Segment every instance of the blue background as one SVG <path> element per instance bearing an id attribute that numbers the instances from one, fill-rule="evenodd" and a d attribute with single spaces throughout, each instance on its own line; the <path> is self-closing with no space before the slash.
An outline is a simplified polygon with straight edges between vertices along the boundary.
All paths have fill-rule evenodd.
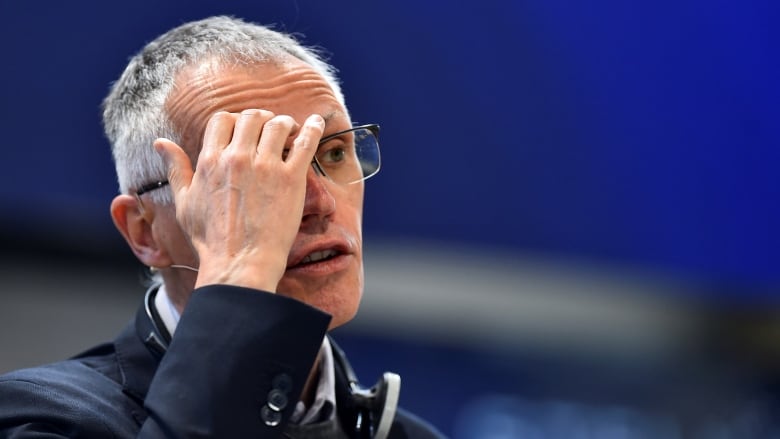
<path id="1" fill-rule="evenodd" d="M 602 2 L 530 1 L 478 2 L 326 2 L 300 1 L 162 3 L 158 2 L 4 2 L 0 8 L 4 63 L 0 77 L 0 111 L 4 146 L 0 193 L 5 233 L 44 229 L 98 245 L 114 238 L 106 207 L 116 188 L 108 147 L 100 128 L 99 102 L 130 56 L 156 35 L 184 21 L 218 13 L 235 15 L 305 35 L 305 42 L 327 48 L 342 76 L 350 109 L 357 121 L 383 124 L 384 170 L 369 186 L 365 223 L 367 236 L 411 237 L 530 250 L 567 258 L 583 258 L 650 268 L 703 282 L 702 295 L 768 298 L 776 294 L 780 278 L 776 248 L 780 247 L 778 193 L 778 66 L 775 10 L 769 2 L 704 1 Z"/>
<path id="2" fill-rule="evenodd" d="M 566 261 L 589 261 L 681 279 L 696 287 L 682 293 L 707 302 L 756 306 L 777 303 L 780 290 L 780 214 L 777 170 L 780 160 L 777 10 L 770 1 L 706 1 L 689 0 L 572 2 L 557 0 L 442 2 L 398 0 L 390 2 L 301 1 L 65 2 L 0 2 L 3 66 L 0 70 L 0 126 L 3 146 L 0 177 L 0 237 L 3 243 L 29 243 L 83 251 L 128 253 L 111 223 L 107 207 L 116 190 L 113 163 L 100 124 L 99 104 L 131 55 L 157 35 L 183 22 L 216 14 L 234 15 L 304 35 L 303 42 L 326 48 L 340 71 L 349 108 L 356 122 L 382 124 L 383 172 L 368 182 L 364 226 L 367 241 L 417 240 L 529 254 Z M 649 396 L 659 383 L 687 383 L 693 393 L 713 387 L 705 380 L 692 384 L 686 375 L 661 376 L 634 368 L 606 390 L 587 382 L 597 376 L 607 381 L 624 372 L 620 365 L 585 365 L 561 359 L 557 368 L 527 353 L 499 354 L 346 336 L 343 342 L 367 382 L 386 369 L 405 371 L 405 405 L 432 420 L 446 432 L 467 439 L 470 426 L 456 429 L 454 418 L 526 404 L 522 398 L 506 402 L 478 399 L 487 392 L 592 401 L 600 397 L 638 404 Z M 445 361 L 453 368 L 431 371 L 414 365 Z M 558 412 L 559 406 L 533 406 L 533 410 Z M 692 402 L 711 401 L 705 392 Z M 647 432 L 664 423 L 651 420 Z"/>

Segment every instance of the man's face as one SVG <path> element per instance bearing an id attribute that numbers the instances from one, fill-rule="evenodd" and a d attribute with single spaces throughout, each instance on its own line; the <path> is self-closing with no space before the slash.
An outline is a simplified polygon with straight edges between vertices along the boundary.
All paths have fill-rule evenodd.
<path id="1" fill-rule="evenodd" d="M 195 164 L 199 150 L 208 118 L 217 111 L 240 112 L 246 109 L 264 109 L 279 115 L 289 115 L 300 124 L 311 114 L 320 114 L 326 121 L 324 136 L 352 127 L 345 109 L 338 101 L 326 81 L 308 65 L 291 57 L 285 64 L 261 64 L 224 67 L 215 63 L 205 63 L 186 70 L 177 79 L 178 86 L 167 102 L 167 109 L 176 128 L 184 135 L 181 144 Z M 332 328 L 352 319 L 357 310 L 363 288 L 361 220 L 363 199 L 363 184 L 339 185 L 317 174 L 312 167 L 308 172 L 306 195 L 302 221 L 288 258 L 288 267 L 277 288 L 277 293 L 297 299 L 333 315 Z M 198 260 L 189 243 L 174 221 L 166 221 L 161 226 L 172 230 L 161 231 L 174 261 L 179 264 Z M 189 284 L 165 287 L 185 291 L 186 297 L 178 299 L 185 302 L 194 286 Z M 307 262 L 311 257 L 332 256 L 333 249 L 338 256 L 316 262 Z M 258 249 L 262 250 L 263 242 L 256 242 Z"/>

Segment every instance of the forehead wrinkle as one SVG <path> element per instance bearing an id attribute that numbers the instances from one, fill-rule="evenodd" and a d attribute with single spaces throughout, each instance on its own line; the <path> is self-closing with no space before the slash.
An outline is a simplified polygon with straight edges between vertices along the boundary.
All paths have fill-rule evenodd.
<path id="1" fill-rule="evenodd" d="M 288 81 L 271 87 L 261 85 L 261 81 L 246 81 L 239 84 L 227 83 L 223 86 L 215 84 L 215 88 L 211 91 L 212 105 L 206 105 L 214 108 L 218 107 L 214 101 L 226 101 L 230 103 L 216 110 L 239 112 L 247 108 L 258 106 L 258 101 L 271 100 L 276 100 L 281 96 L 292 96 L 293 92 L 305 98 L 320 95 L 324 92 L 329 92 L 331 88 L 319 81 L 307 80 L 292 82 Z M 277 102 L 260 104 L 259 108 L 269 109 L 272 111 Z M 304 89 L 298 89 L 302 84 L 306 85 Z"/>
<path id="2" fill-rule="evenodd" d="M 210 117 L 209 109 L 214 106 L 213 86 L 212 81 L 216 73 L 214 66 L 209 63 L 209 65 L 191 69 L 186 69 L 179 74 L 174 83 L 174 90 L 169 96 L 166 102 L 165 109 L 174 128 L 181 136 L 181 145 L 190 156 L 197 154 L 197 148 L 189 148 L 191 134 L 197 126 L 198 121 Z M 197 132 L 196 139 L 200 137 L 205 129 L 205 123 Z M 187 105 L 193 101 L 202 104 L 197 106 Z"/>
<path id="3" fill-rule="evenodd" d="M 224 75 L 216 76 L 212 79 L 210 92 L 213 100 L 221 102 L 229 102 L 230 106 L 214 109 L 234 112 L 239 112 L 247 108 L 264 108 L 279 114 L 284 112 L 272 107 L 287 100 L 287 96 L 292 96 L 291 90 L 304 99 L 324 94 L 332 94 L 332 90 L 320 75 L 311 69 L 300 66 L 294 66 L 290 68 L 285 66 L 281 73 L 276 72 L 273 76 L 261 76 L 257 71 L 250 68 L 242 68 L 245 77 L 239 81 L 235 81 L 235 77 L 228 77 Z"/>
<path id="4" fill-rule="evenodd" d="M 328 83 L 315 71 L 311 70 L 308 65 L 285 64 L 263 64 L 226 67 L 208 63 L 183 71 L 178 78 L 176 91 L 172 93 L 166 106 L 172 121 L 182 136 L 183 145 L 190 155 L 196 156 L 199 149 L 194 139 L 200 139 L 205 131 L 206 121 L 217 111 L 239 112 L 249 108 L 263 108 L 282 114 L 272 106 L 285 102 L 284 97 L 292 94 L 290 90 L 304 99 L 333 93 Z M 326 123 L 340 114 L 347 114 L 342 110 L 335 110 L 322 115 Z M 261 69 L 278 67 L 273 75 L 262 75 Z M 235 75 L 230 75 L 231 70 L 242 75 L 237 82 Z M 257 102 L 267 100 L 274 102 L 271 106 Z"/>

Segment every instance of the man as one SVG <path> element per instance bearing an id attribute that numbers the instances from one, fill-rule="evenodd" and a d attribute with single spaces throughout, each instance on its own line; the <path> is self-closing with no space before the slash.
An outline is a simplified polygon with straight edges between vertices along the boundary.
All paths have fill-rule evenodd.
<path id="1" fill-rule="evenodd" d="M 327 331 L 350 320 L 356 313 L 363 288 L 361 225 L 364 180 L 379 170 L 377 126 L 353 127 L 332 68 L 289 36 L 229 17 L 215 17 L 183 25 L 157 38 L 132 59 L 104 102 L 104 125 L 113 150 L 121 192 L 110 205 L 113 221 L 138 259 L 153 270 L 156 279 L 134 321 L 112 343 L 101 345 L 69 361 L 8 374 L 0 379 L 0 431 L 3 437 L 82 437 L 86 438 L 169 437 L 390 437 L 395 438 L 440 437 L 429 425 L 396 407 L 399 381 L 390 373 L 372 390 L 360 389 L 340 349 L 326 337 Z"/>

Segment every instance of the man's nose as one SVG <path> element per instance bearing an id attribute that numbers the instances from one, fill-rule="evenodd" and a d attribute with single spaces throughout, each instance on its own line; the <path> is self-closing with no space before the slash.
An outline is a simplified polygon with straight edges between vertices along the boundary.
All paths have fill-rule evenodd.
<path id="1" fill-rule="evenodd" d="M 336 203 L 335 199 L 328 188 L 333 184 L 326 175 L 319 173 L 312 165 L 307 173 L 306 190 L 304 206 L 303 211 L 302 226 L 309 222 L 320 220 L 329 216 L 336 211 Z"/>

